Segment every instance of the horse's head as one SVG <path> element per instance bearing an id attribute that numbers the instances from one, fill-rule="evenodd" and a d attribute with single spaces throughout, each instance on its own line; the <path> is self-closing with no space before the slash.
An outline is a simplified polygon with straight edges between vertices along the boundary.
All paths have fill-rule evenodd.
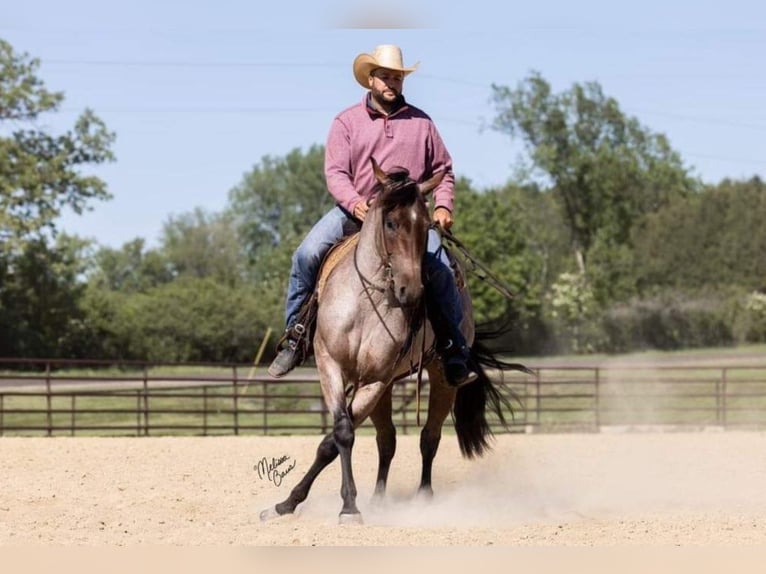
<path id="1" fill-rule="evenodd" d="M 369 220 L 378 222 L 379 228 L 377 237 L 378 251 L 385 262 L 394 298 L 401 306 L 412 306 L 418 303 L 423 293 L 422 274 L 422 261 L 426 248 L 430 218 L 425 198 L 442 180 L 444 172 L 440 172 L 425 182 L 418 183 L 411 179 L 405 169 L 397 169 L 386 173 L 380 168 L 375 160 L 371 158 L 374 173 L 381 189 L 370 210 L 380 212 Z"/>

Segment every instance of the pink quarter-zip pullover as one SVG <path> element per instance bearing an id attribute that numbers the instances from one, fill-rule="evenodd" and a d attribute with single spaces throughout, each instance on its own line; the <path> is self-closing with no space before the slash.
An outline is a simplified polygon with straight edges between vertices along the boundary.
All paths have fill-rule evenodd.
<path id="1" fill-rule="evenodd" d="M 349 108 L 337 115 L 331 126 L 326 145 L 325 172 L 328 189 L 339 205 L 352 214 L 357 203 L 370 197 L 377 182 L 373 173 L 370 159 L 372 155 L 385 172 L 395 167 L 403 167 L 407 169 L 411 178 L 419 182 L 429 178 L 438 171 L 446 170 L 445 176 L 433 193 L 435 206 L 453 210 L 454 194 L 454 177 L 451 158 L 434 123 L 426 113 L 414 106 L 406 104 L 389 116 L 383 115 L 368 104 L 369 92 L 360 103 Z"/>

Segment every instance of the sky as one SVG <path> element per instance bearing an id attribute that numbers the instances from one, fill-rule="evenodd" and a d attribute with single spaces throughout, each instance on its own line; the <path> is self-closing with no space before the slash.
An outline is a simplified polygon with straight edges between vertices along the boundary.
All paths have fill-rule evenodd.
<path id="1" fill-rule="evenodd" d="M 664 133 L 695 175 L 708 183 L 766 175 L 766 3 L 754 1 L 646 0 L 623 6 L 615 1 L 525 2 L 476 0 L 449 8 L 444 2 L 394 0 L 385 4 L 348 1 L 142 0 L 115 3 L 102 0 L 0 0 L 0 35 L 18 52 L 40 59 L 38 74 L 49 89 L 65 93 L 60 112 L 40 118 L 38 125 L 56 133 L 70 128 L 83 109 L 90 108 L 116 133 L 115 162 L 84 170 L 105 179 L 113 199 L 91 204 L 92 210 L 82 215 L 65 213 L 58 228 L 115 248 L 138 237 L 158 246 L 165 221 L 200 207 L 213 213 L 226 208 L 230 191 L 267 156 L 276 158 L 324 142 L 332 119 L 341 110 L 361 100 L 364 91 L 352 78 L 352 61 L 358 55 L 386 42 L 402 46 L 405 65 L 420 64 L 404 83 L 405 98 L 431 115 L 452 155 L 456 175 L 468 177 L 477 189 L 499 186 L 511 179 L 523 146 L 508 135 L 488 128 L 497 112 L 491 101 L 492 85 L 513 87 L 536 70 L 559 92 L 593 80 L 628 113 L 653 132 Z"/>

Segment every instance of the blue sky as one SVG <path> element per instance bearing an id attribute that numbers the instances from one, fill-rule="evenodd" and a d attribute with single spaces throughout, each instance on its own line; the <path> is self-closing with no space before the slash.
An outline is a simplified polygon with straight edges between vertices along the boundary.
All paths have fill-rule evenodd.
<path id="1" fill-rule="evenodd" d="M 92 170 L 105 179 L 114 198 L 82 216 L 64 215 L 60 227 L 114 248 L 138 236 L 155 245 L 167 218 L 201 207 L 215 212 L 226 205 L 229 191 L 266 155 L 280 157 L 295 149 L 323 143 L 334 114 L 361 99 L 362 91 L 350 73 L 354 56 L 384 42 L 402 46 L 406 65 L 419 61 L 420 68 L 405 81 L 405 96 L 433 116 L 452 154 L 457 174 L 469 177 L 478 188 L 500 185 L 510 178 L 521 147 L 507 135 L 481 128 L 494 118 L 490 84 L 514 86 L 532 70 L 537 70 L 560 92 L 576 82 L 596 81 L 632 115 L 653 131 L 665 133 L 690 167 L 706 182 L 766 174 L 766 4 L 753 1 L 704 2 L 647 0 L 625 7 L 614 1 L 545 2 L 523 3 L 477 0 L 461 8 L 446 8 L 439 2 L 395 0 L 384 5 L 336 0 L 330 2 L 221 0 L 216 2 L 140 0 L 129 2 L 29 0 L 4 4 L 0 17 L 0 37 L 42 62 L 39 74 L 49 88 L 66 93 L 62 111 L 39 122 L 54 132 L 69 127 L 85 106 L 93 109 L 117 135 L 115 163 Z"/>

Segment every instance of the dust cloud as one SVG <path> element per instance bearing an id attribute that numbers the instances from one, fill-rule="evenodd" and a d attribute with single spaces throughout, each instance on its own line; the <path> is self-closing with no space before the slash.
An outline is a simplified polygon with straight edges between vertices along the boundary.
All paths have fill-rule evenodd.
<path id="1" fill-rule="evenodd" d="M 722 433 L 684 434 L 649 435 L 633 434 L 557 436 L 518 436 L 482 460 L 461 462 L 446 469 L 437 460 L 434 479 L 435 496 L 430 500 L 416 494 L 417 476 L 408 487 L 394 485 L 381 505 L 365 504 L 365 523 L 373 525 L 419 527 L 509 527 L 532 523 L 576 522 L 582 520 L 609 520 L 661 514 L 708 513 L 734 511 L 740 514 L 763 513 L 766 509 L 766 458 L 762 454 L 766 441 L 761 434 L 757 440 L 761 449 L 744 452 L 730 449 L 727 436 Z"/>

